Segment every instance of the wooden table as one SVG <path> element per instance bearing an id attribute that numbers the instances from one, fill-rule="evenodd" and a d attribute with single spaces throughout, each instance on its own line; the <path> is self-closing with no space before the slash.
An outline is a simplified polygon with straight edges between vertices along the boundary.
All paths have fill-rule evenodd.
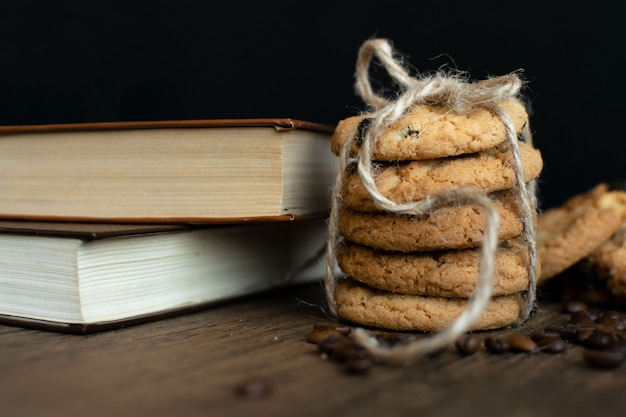
<path id="1" fill-rule="evenodd" d="M 319 285 L 313 284 L 268 293 L 195 313 L 117 330 L 82 336 L 59 334 L 0 325 L 0 416 L 338 416 L 496 416 L 605 416 L 626 414 L 626 363 L 614 370 L 595 370 L 582 361 L 582 348 L 573 345 L 564 353 L 551 355 L 546 353 L 493 355 L 484 351 L 462 358 L 453 347 L 437 356 L 422 359 L 409 367 L 375 366 L 365 375 L 348 375 L 337 364 L 321 358 L 315 346 L 305 341 L 314 324 L 330 322 L 320 307 L 324 305 L 323 292 Z M 527 326 L 497 332 L 493 334 L 529 333 L 565 319 L 557 304 L 540 305 L 539 314 Z M 261 376 L 269 380 L 273 389 L 270 395 L 258 398 L 241 397 L 235 393 L 236 384 L 251 376 Z"/>

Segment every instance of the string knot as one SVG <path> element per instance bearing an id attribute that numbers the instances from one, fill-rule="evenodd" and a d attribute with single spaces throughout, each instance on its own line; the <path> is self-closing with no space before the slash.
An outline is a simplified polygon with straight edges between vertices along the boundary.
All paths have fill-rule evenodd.
<path id="1" fill-rule="evenodd" d="M 409 104 L 435 104 L 457 113 L 466 113 L 477 107 L 491 107 L 504 100 L 511 99 L 517 97 L 524 84 L 516 72 L 505 75 L 493 77 L 471 83 L 464 72 L 440 71 L 432 75 L 417 77 L 412 77 L 402 64 L 401 58 L 395 55 L 391 42 L 385 39 L 371 39 L 361 46 L 357 63 L 355 88 L 364 101 L 375 111 L 379 110 L 385 106 L 399 102 L 405 102 Z M 397 99 L 392 101 L 374 92 L 370 82 L 369 72 L 371 61 L 376 56 L 394 82 L 399 86 L 401 94 Z"/>

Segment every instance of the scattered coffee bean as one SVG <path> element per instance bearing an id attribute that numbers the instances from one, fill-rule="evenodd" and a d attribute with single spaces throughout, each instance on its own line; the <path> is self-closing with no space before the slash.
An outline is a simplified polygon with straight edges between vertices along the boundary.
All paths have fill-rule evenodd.
<path id="1" fill-rule="evenodd" d="M 558 339 L 553 339 L 547 343 L 540 346 L 541 353 L 542 352 L 554 354 L 561 353 L 567 350 L 567 344 L 563 339 L 557 338 Z"/>
<path id="2" fill-rule="evenodd" d="M 599 324 L 599 328 L 605 331 L 619 331 L 624 330 L 624 321 L 620 320 L 607 316 L 600 316 L 595 322 Z"/>
<path id="3" fill-rule="evenodd" d="M 587 306 L 584 302 L 580 301 L 570 301 L 564 304 L 564 306 L 563 311 L 570 314 L 575 313 L 582 311 L 586 311 L 587 310 Z"/>
<path id="4" fill-rule="evenodd" d="M 584 345 L 589 348 L 594 349 L 604 349 L 608 347 L 613 340 L 615 340 L 613 335 L 607 332 L 601 331 L 597 331 L 592 334 L 584 341 Z"/>
<path id="5" fill-rule="evenodd" d="M 352 357 L 347 359 L 345 363 L 345 371 L 352 374 L 360 374 L 367 373 L 371 369 L 373 364 L 371 358 L 368 356 L 364 356 L 360 357 Z"/>
<path id="6" fill-rule="evenodd" d="M 273 391 L 273 385 L 270 380 L 264 377 L 257 376 L 253 376 L 245 379 L 236 384 L 235 389 L 236 394 L 242 397 L 252 398 L 265 397 L 270 395 Z"/>
<path id="7" fill-rule="evenodd" d="M 560 332 L 552 331 L 537 331 L 539 332 L 534 332 L 530 334 L 531 339 L 540 344 L 540 341 L 545 340 L 557 338 L 557 339 L 561 339 L 561 335 Z"/>
<path id="8" fill-rule="evenodd" d="M 349 337 L 345 335 L 332 335 L 320 341 L 317 345 L 320 352 L 326 354 L 329 358 L 338 362 L 344 362 L 351 358 L 356 358 L 366 356 L 368 355 L 367 350 Z"/>
<path id="9" fill-rule="evenodd" d="M 585 330 L 578 331 L 574 340 L 577 344 L 582 344 L 586 343 L 587 339 L 593 335 L 594 331 L 589 329 L 585 329 Z"/>
<path id="10" fill-rule="evenodd" d="M 536 342 L 532 340 L 532 338 L 526 336 L 518 335 L 508 337 L 507 342 L 510 346 L 509 350 L 516 352 L 522 352 L 529 353 L 535 351 L 538 347 Z"/>
<path id="11" fill-rule="evenodd" d="M 378 341 L 385 345 L 389 347 L 396 346 L 396 345 L 408 343 L 412 338 L 408 334 L 402 333 L 382 333 L 375 336 Z"/>
<path id="12" fill-rule="evenodd" d="M 580 311 L 572 314 L 570 318 L 570 322 L 575 325 L 591 325 L 595 324 L 593 319 L 590 315 L 588 311 L 584 310 L 585 311 Z"/>
<path id="13" fill-rule="evenodd" d="M 485 340 L 485 346 L 489 352 L 495 354 L 499 354 L 504 353 L 509 351 L 510 347 L 509 343 L 505 340 L 501 338 L 487 337 Z"/>
<path id="14" fill-rule="evenodd" d="M 506 338 L 502 337 L 482 337 L 474 333 L 463 334 L 455 342 L 456 351 L 465 357 L 479 352 L 482 343 L 490 354 L 500 354 L 508 352 L 541 352 L 556 354 L 566 351 L 570 343 L 581 345 L 585 362 L 593 368 L 612 369 L 617 367 L 626 360 L 626 320 L 619 311 L 591 309 L 584 303 L 571 301 L 563 306 L 563 311 L 570 315 L 569 320 L 563 323 L 545 327 L 543 331 L 537 331 L 527 335 L 517 335 Z M 341 365 L 345 372 L 353 374 L 363 374 L 369 372 L 375 362 L 369 352 L 349 336 L 351 330 L 350 326 L 316 324 L 306 341 L 316 344 L 319 351 L 325 356 Z M 409 342 L 422 335 L 411 335 L 404 333 L 382 332 L 375 335 L 376 339 L 383 345 L 390 347 Z M 252 379 L 249 384 L 239 384 L 238 391 L 241 395 L 252 396 L 260 396 L 265 390 L 264 385 Z M 426 356 L 431 359 L 446 350 L 443 348 Z"/>
<path id="15" fill-rule="evenodd" d="M 455 343 L 456 348 L 458 352 L 465 356 L 471 355 L 477 352 L 480 347 L 482 343 L 481 338 L 474 334 L 464 334 L 457 339 Z"/>
<path id="16" fill-rule="evenodd" d="M 619 351 L 626 355 L 626 339 L 622 338 L 617 338 L 611 342 L 607 347 L 606 349 L 609 350 Z"/>
<path id="17" fill-rule="evenodd" d="M 583 355 L 585 361 L 591 366 L 595 368 L 604 369 L 613 369 L 618 367 L 625 360 L 625 356 L 622 352 L 618 351 L 608 350 L 592 350 L 586 349 Z"/>
<path id="18" fill-rule="evenodd" d="M 336 325 L 329 325 L 315 324 L 312 332 L 307 337 L 307 342 L 315 344 L 328 337 L 334 335 L 348 335 L 352 329 L 348 326 Z"/>
<path id="19" fill-rule="evenodd" d="M 578 330 L 574 327 L 565 326 L 561 328 L 560 334 L 563 339 L 567 341 L 569 341 L 574 340 L 577 336 Z"/>
<path id="20" fill-rule="evenodd" d="M 603 312 L 599 315 L 598 319 L 603 318 L 611 318 L 617 320 L 622 320 L 622 315 L 618 312 L 614 310 L 608 310 Z"/>

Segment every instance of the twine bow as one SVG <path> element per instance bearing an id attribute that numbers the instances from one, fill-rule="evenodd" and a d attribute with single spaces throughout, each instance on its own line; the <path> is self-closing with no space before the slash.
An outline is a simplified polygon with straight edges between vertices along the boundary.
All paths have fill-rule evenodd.
<path id="1" fill-rule="evenodd" d="M 341 150 L 331 202 L 327 251 L 327 266 L 325 288 L 330 312 L 337 317 L 337 307 L 334 295 L 336 285 L 335 276 L 335 251 L 339 237 L 337 217 L 344 174 L 349 165 L 355 163 L 362 182 L 378 206 L 385 211 L 399 214 L 422 215 L 450 203 L 474 204 L 483 208 L 486 214 L 487 224 L 482 244 L 479 271 L 480 277 L 476 288 L 469 300 L 467 309 L 446 328 L 432 337 L 418 340 L 407 345 L 384 347 L 362 329 L 356 329 L 352 335 L 377 358 L 393 362 L 409 362 L 420 354 L 432 352 L 453 342 L 481 316 L 490 300 L 493 290 L 493 279 L 495 256 L 498 243 L 499 216 L 491 199 L 475 190 L 464 188 L 455 188 L 429 196 L 423 200 L 400 204 L 387 199 L 378 190 L 375 183 L 372 160 L 372 153 L 379 134 L 415 104 L 436 104 L 452 112 L 467 113 L 478 108 L 486 108 L 500 118 L 504 124 L 514 159 L 513 166 L 521 203 L 520 208 L 524 229 L 523 235 L 529 247 L 529 288 L 520 321 L 525 321 L 530 317 L 535 305 L 538 258 L 536 249 L 533 204 L 535 199 L 533 190 L 529 190 L 524 179 L 516 130 L 508 114 L 499 107 L 498 102 L 517 97 L 522 86 L 520 78 L 514 73 L 472 83 L 455 74 L 439 72 L 432 75 L 416 78 L 409 75 L 387 39 L 370 39 L 361 46 L 357 61 L 355 87 L 360 96 L 371 107 L 371 124 L 363 136 L 356 160 L 352 159 L 350 154 L 356 133 L 345 143 Z M 370 83 L 369 69 L 373 55 L 377 57 L 391 77 L 401 89 L 394 101 L 375 94 Z M 530 142 L 531 137 L 527 128 L 523 136 L 524 141 Z"/>

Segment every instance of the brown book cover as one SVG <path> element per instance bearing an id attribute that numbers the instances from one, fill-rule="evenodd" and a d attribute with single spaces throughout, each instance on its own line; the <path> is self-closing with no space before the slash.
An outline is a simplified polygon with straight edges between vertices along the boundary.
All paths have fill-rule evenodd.
<path id="1" fill-rule="evenodd" d="M 25 133 L 46 132 L 91 131 L 102 130 L 154 129 L 163 128 L 198 128 L 221 127 L 269 127 L 280 131 L 298 129 L 315 131 L 332 134 L 334 130 L 334 126 L 308 121 L 289 118 L 247 118 L 243 119 L 209 119 L 187 120 L 147 121 L 98 122 L 63 124 L 23 125 L 0 126 L 0 135 Z"/>

